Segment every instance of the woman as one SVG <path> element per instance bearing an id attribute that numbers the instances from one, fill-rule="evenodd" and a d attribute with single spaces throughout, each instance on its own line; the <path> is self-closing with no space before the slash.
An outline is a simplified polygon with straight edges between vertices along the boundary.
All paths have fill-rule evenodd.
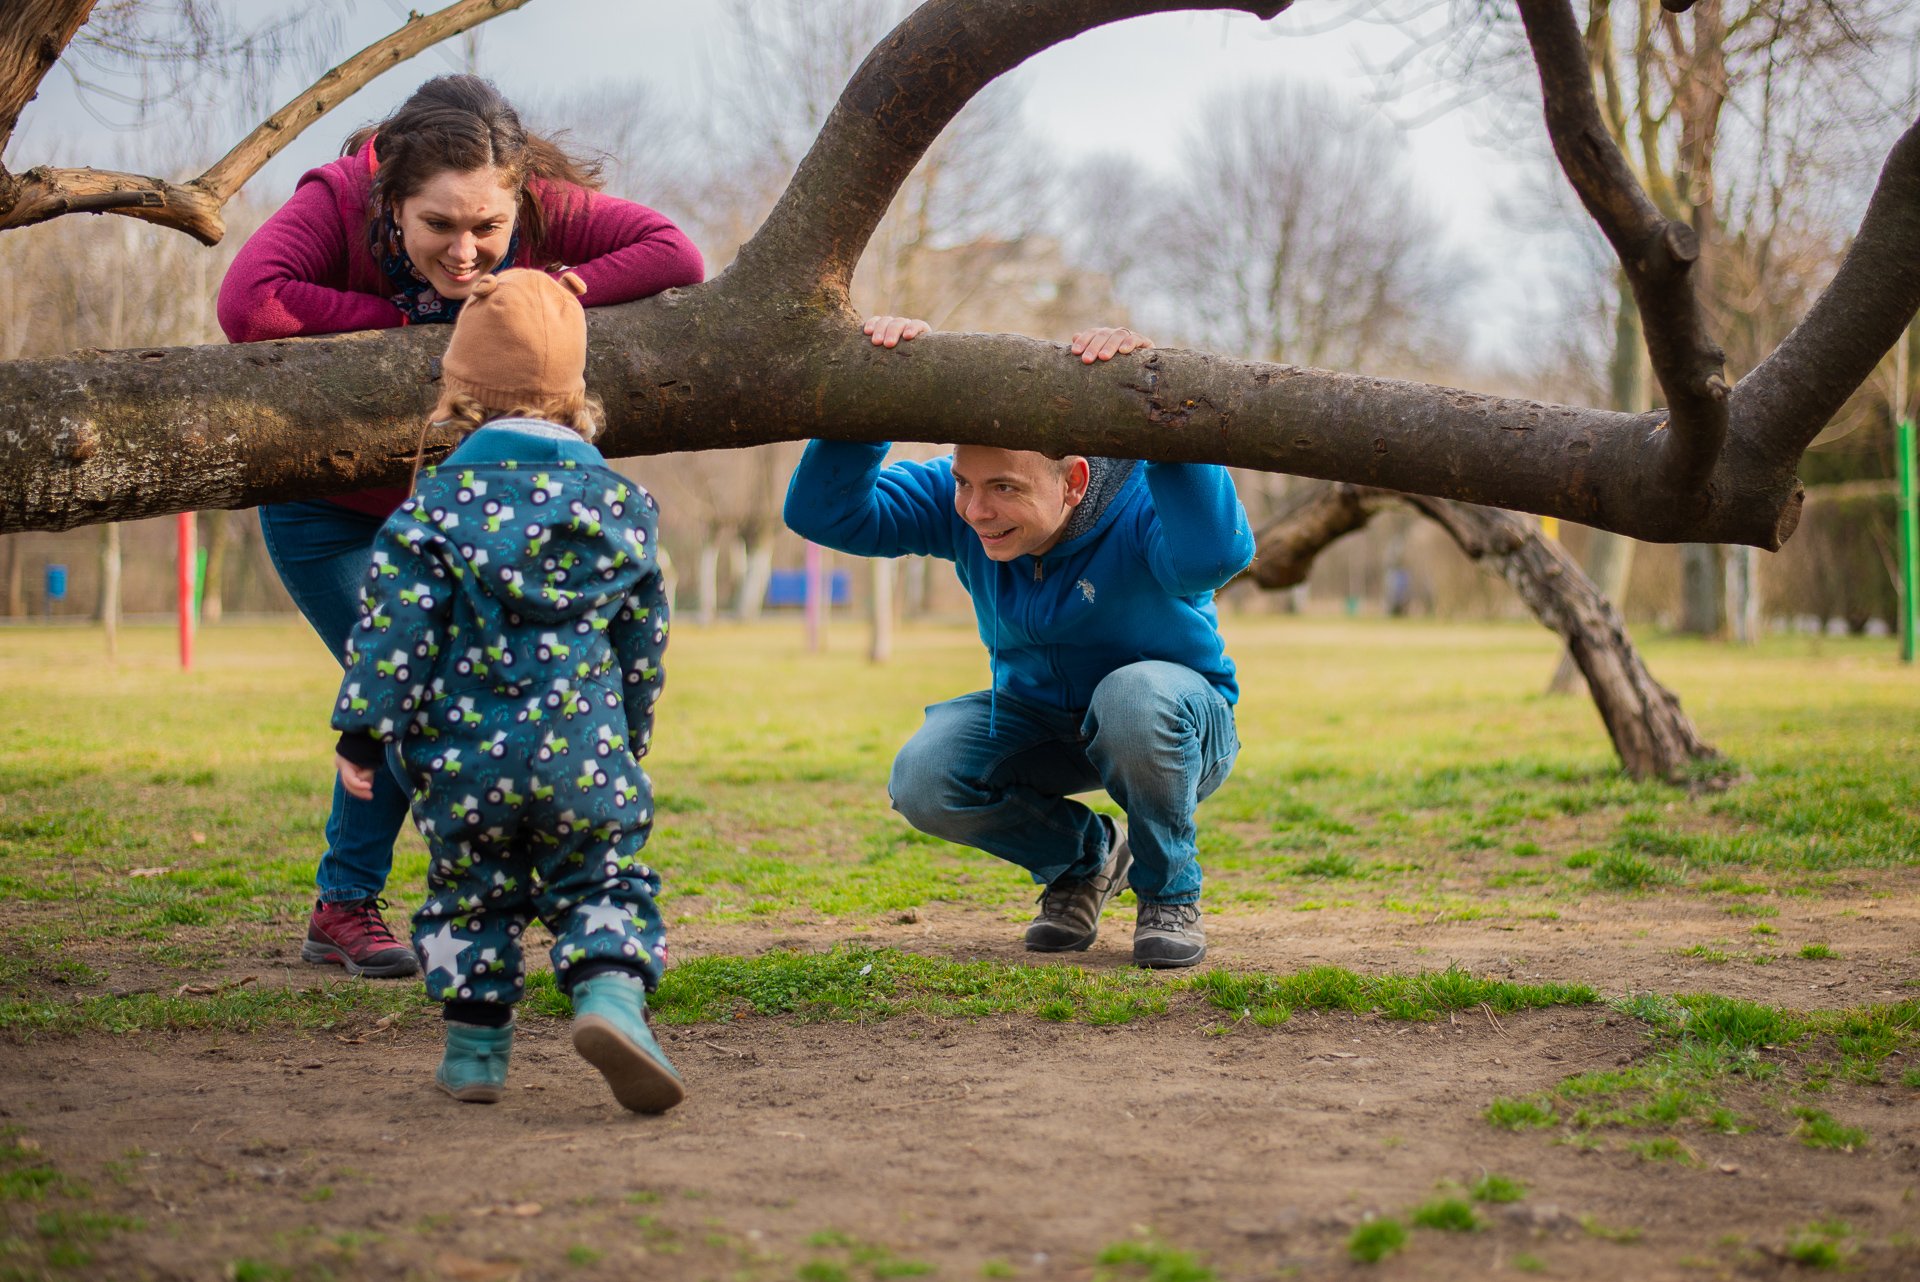
<path id="1" fill-rule="evenodd" d="M 391 118 L 351 135 L 340 159 L 304 174 L 293 196 L 241 249 L 221 286 L 217 314 L 229 340 L 243 342 L 453 321 L 476 281 L 509 266 L 572 270 L 585 283 L 584 306 L 615 304 L 703 280 L 703 261 L 691 241 L 662 214 L 598 192 L 597 170 L 528 131 L 492 84 L 473 76 L 446 76 L 423 84 Z M 391 934 L 380 912 L 395 839 L 407 813 L 407 795 L 390 775 L 380 771 L 370 800 L 350 796 L 336 779 L 303 959 L 372 977 L 411 976 L 418 967 L 412 951 Z M 370 564 L 373 536 L 408 492 L 400 487 L 260 508 L 265 545 L 288 592 L 338 661 L 358 616 L 358 591 Z"/>

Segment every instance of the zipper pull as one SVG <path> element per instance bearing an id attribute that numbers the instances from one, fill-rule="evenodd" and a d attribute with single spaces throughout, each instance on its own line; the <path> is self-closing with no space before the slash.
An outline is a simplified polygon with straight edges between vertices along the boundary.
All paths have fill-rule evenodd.
<path id="1" fill-rule="evenodd" d="M 1037 556 L 1034 559 L 1034 573 L 1033 577 L 1035 582 L 1040 582 L 1043 578 L 1043 562 L 1041 557 Z"/>

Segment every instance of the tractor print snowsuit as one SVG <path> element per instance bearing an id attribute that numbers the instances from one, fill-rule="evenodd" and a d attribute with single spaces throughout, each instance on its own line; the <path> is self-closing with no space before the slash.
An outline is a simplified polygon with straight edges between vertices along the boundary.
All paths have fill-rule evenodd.
<path id="1" fill-rule="evenodd" d="M 633 969 L 654 989 L 666 956 L 655 872 L 638 858 L 652 826 L 653 790 L 637 759 L 648 750 L 668 625 L 664 580 L 655 555 L 657 508 L 650 494 L 612 471 L 598 451 L 564 428 L 530 419 L 504 419 L 481 427 L 440 466 L 422 470 L 412 495 L 378 534 L 333 722 L 349 760 L 379 751 L 365 736 L 385 743 L 385 761 L 410 791 L 412 814 L 429 847 L 428 899 L 414 916 L 413 941 L 433 1000 L 515 1003 L 525 990 L 520 937 L 530 917 L 538 916 L 557 938 L 550 956 L 561 987 L 584 962 L 611 962 Z"/>

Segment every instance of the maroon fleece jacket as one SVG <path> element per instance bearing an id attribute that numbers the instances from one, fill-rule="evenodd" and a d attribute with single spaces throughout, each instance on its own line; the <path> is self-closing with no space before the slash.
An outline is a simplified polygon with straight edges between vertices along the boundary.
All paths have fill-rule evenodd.
<path id="1" fill-rule="evenodd" d="M 388 298 L 392 288 L 371 255 L 367 231 L 373 172 L 370 145 L 305 173 L 292 196 L 240 249 L 221 284 L 216 313 L 229 341 L 246 342 L 397 327 L 406 319 Z M 612 305 L 702 281 L 705 269 L 698 249 L 667 217 L 645 206 L 563 183 L 533 179 L 529 186 L 546 219 L 546 237 L 538 244 L 521 243 L 520 266 L 568 266 L 586 282 L 583 306 Z M 334 502 L 383 517 L 398 507 L 408 492 L 404 487 L 337 496 Z"/>

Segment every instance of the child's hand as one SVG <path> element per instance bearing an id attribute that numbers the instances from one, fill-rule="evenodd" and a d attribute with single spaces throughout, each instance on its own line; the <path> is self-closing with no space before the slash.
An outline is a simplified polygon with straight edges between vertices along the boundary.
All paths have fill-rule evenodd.
<path id="1" fill-rule="evenodd" d="M 1109 360 L 1116 354 L 1129 354 L 1136 350 L 1154 347 L 1152 340 L 1125 327 L 1101 327 L 1076 333 L 1071 340 L 1070 349 L 1073 354 L 1080 356 L 1083 363 Z"/>
<path id="2" fill-rule="evenodd" d="M 881 315 L 870 319 L 863 325 L 863 333 L 869 335 L 873 345 L 892 348 L 902 341 L 910 341 L 930 331 L 931 327 L 924 321 L 918 319 Z"/>
<path id="3" fill-rule="evenodd" d="M 372 800 L 375 769 L 356 765 L 337 753 L 334 760 L 344 790 L 354 798 L 365 801 Z"/>

